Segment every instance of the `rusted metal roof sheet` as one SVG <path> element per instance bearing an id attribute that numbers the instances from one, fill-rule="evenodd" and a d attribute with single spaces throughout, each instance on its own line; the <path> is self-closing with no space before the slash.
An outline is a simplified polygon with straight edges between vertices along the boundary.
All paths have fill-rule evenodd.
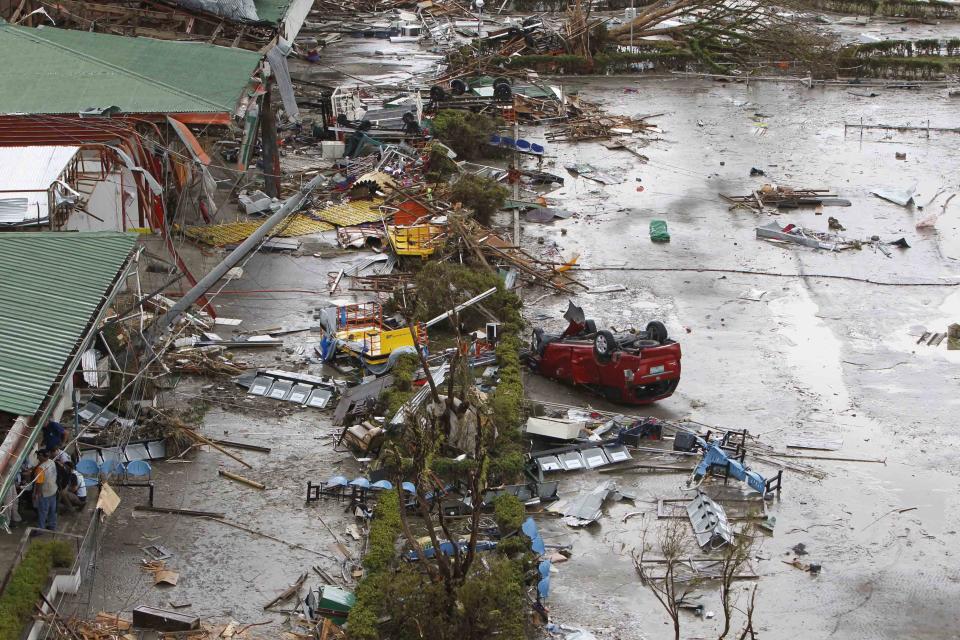
<path id="1" fill-rule="evenodd" d="M 55 388 L 89 327 L 107 301 L 107 296 L 127 263 L 137 243 L 137 235 L 114 232 L 13 232 L 0 234 L 0 323 L 0 411 L 18 415 L 33 416 Z"/>

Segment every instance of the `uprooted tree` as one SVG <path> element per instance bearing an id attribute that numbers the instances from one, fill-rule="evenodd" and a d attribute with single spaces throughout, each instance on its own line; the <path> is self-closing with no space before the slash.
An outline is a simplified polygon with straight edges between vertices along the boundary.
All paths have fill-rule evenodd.
<path id="1" fill-rule="evenodd" d="M 819 77 L 834 77 L 839 48 L 836 39 L 820 35 L 808 25 L 792 17 L 785 17 L 777 6 L 753 0 L 655 0 L 642 8 L 635 19 L 609 31 L 608 36 L 621 44 L 654 50 L 662 54 L 677 55 L 696 61 L 714 73 L 728 73 L 734 69 L 743 70 L 755 66 L 788 66 L 791 70 L 807 72 Z"/>

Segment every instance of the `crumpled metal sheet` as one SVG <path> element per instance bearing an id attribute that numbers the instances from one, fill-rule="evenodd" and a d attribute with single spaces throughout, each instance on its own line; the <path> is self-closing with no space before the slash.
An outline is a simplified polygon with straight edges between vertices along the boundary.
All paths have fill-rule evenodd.
<path id="1" fill-rule="evenodd" d="M 231 20 L 256 22 L 260 20 L 254 0 L 174 0 L 175 3 L 185 8 L 211 13 Z"/>
<path id="2" fill-rule="evenodd" d="M 237 222 L 215 225 L 201 225 L 184 228 L 184 233 L 194 241 L 213 246 L 222 246 L 240 243 L 248 237 L 263 224 L 263 221 L 241 221 Z M 286 223 L 279 224 L 279 230 L 274 235 L 280 237 L 294 237 L 332 230 L 333 226 L 326 222 L 316 220 L 304 214 L 296 214 Z"/>
<path id="3" fill-rule="evenodd" d="M 716 549 L 733 542 L 733 534 L 727 519 L 724 509 L 701 491 L 698 491 L 698 495 L 687 505 L 686 509 L 699 546 L 703 549 Z"/>
<path id="4" fill-rule="evenodd" d="M 299 123 L 301 118 L 296 100 L 286 57 L 280 45 L 276 45 L 267 52 L 266 57 L 277 84 L 284 108 L 291 121 Z"/>

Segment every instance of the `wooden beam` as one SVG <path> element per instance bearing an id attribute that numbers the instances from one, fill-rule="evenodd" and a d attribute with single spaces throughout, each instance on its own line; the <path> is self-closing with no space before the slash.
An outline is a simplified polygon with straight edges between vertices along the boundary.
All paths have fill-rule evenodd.
<path id="1" fill-rule="evenodd" d="M 228 471 L 223 469 L 219 469 L 218 472 L 219 475 L 263 491 L 266 488 L 264 484 Z"/>

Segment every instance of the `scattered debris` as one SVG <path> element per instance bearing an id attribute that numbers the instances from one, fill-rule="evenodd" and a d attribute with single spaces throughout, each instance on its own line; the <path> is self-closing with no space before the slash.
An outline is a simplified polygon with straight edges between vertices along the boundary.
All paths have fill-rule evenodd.
<path id="1" fill-rule="evenodd" d="M 722 507 L 707 496 L 703 492 L 698 490 L 697 495 L 687 506 L 687 511 L 697 542 L 702 549 L 712 550 L 733 543 L 733 533 L 727 520 L 726 514 Z"/>

